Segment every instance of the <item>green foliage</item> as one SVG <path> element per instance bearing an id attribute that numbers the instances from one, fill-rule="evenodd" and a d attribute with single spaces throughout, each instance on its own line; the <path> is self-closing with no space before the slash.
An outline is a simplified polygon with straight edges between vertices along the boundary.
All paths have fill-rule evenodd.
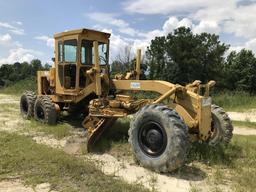
<path id="1" fill-rule="evenodd" d="M 6 87 L 12 85 L 18 81 L 26 79 L 31 79 L 35 80 L 36 75 L 38 70 L 47 70 L 49 69 L 49 65 L 47 63 L 44 67 L 42 64 L 40 60 L 36 59 L 33 59 L 30 64 L 26 62 L 20 63 L 17 62 L 13 64 L 5 64 L 1 65 L 0 70 L 0 87 Z"/>
<path id="2" fill-rule="evenodd" d="M 226 183 L 227 181 L 231 181 L 231 191 L 239 192 L 246 191 L 251 192 L 255 191 L 256 185 L 255 181 L 256 173 L 256 169 L 255 165 L 256 161 L 256 136 L 239 136 L 235 135 L 233 138 L 232 143 L 227 146 L 218 146 L 214 147 L 203 143 L 193 143 L 189 156 L 189 161 L 194 162 L 199 162 L 212 167 L 214 171 L 212 176 L 216 187 Z"/>
<path id="3" fill-rule="evenodd" d="M 149 49 L 148 47 L 147 56 L 149 57 L 148 60 L 149 60 L 147 64 L 148 64 L 149 68 L 149 78 L 152 79 L 165 79 L 166 72 L 165 70 L 165 66 L 167 63 L 167 59 L 165 55 L 166 51 L 166 38 L 164 37 L 156 37 L 155 39 L 151 40 L 151 44 Z"/>
<path id="4" fill-rule="evenodd" d="M 245 91 L 251 94 L 256 92 L 256 58 L 252 51 L 243 49 L 239 52 L 231 51 L 226 58 L 224 53 L 228 50 L 229 46 L 220 42 L 218 35 L 206 33 L 194 34 L 189 28 L 181 27 L 166 35 L 168 36 L 157 37 L 151 41 L 151 43 L 146 52 L 147 59 L 146 63 L 148 67 L 148 79 L 159 79 L 168 81 L 174 83 L 178 83 L 184 85 L 194 81 L 195 80 L 201 80 L 204 84 L 210 80 L 214 80 L 218 83 L 216 85 L 218 91 L 223 90 L 232 90 Z"/>
<path id="5" fill-rule="evenodd" d="M 198 79 L 202 81 L 202 82 L 206 82 L 212 79 L 220 79 L 220 72 L 224 64 L 224 54 L 228 47 L 228 46 L 220 42 L 218 35 L 204 33 L 200 34 L 193 34 L 189 28 L 182 27 L 175 30 L 174 33 L 170 33 L 165 37 L 157 37 L 151 41 L 151 43 L 146 53 L 147 55 L 149 71 L 149 79 L 160 79 L 169 81 L 175 83 L 186 84 L 193 81 Z"/>
<path id="6" fill-rule="evenodd" d="M 28 129 L 33 131 L 42 132 L 48 135 L 51 135 L 58 139 L 62 139 L 63 138 L 71 135 L 72 134 L 72 130 L 71 126 L 65 123 L 58 123 L 58 124 L 53 126 L 51 125 L 43 124 L 37 121 L 33 120 L 28 120 L 30 121 L 25 121 L 23 126 L 24 126 L 25 129 Z"/>
<path id="7" fill-rule="evenodd" d="M 256 129 L 256 122 L 244 121 L 235 121 L 233 120 L 232 122 L 233 126 L 237 127 L 241 127 L 250 128 Z"/>
<path id="8" fill-rule="evenodd" d="M 252 108 L 256 108 L 256 96 L 250 95 L 249 93 L 238 91 L 234 92 L 228 91 L 224 91 L 226 92 L 221 92 L 217 94 L 212 95 L 213 101 L 213 103 L 218 105 L 219 106 L 223 107 L 226 111 L 240 111 L 247 110 Z"/>
<path id="9" fill-rule="evenodd" d="M 0 180 L 2 180 L 9 176 L 14 176 L 18 175 L 20 179 L 27 183 L 25 184 L 34 185 L 46 182 L 50 183 L 52 187 L 52 190 L 65 191 L 132 191 L 147 191 L 139 185 L 132 185 L 128 184 L 123 181 L 115 179 L 114 177 L 105 175 L 97 168 L 95 166 L 93 162 L 85 159 L 85 160 L 70 156 L 59 150 L 50 148 L 44 145 L 37 144 L 31 139 L 25 136 L 21 136 L 4 132 L 0 132 L 0 144 L 1 148 L 0 153 Z"/>
<path id="10" fill-rule="evenodd" d="M 228 55 L 227 60 L 225 67 L 225 81 L 226 87 L 231 89 L 232 90 L 237 90 L 246 91 L 250 93 L 255 93 L 256 91 L 256 60 L 255 55 L 251 52 L 253 51 L 243 49 L 239 52 L 238 53 L 234 51 L 232 52 Z"/>
<path id="11" fill-rule="evenodd" d="M 18 95 L 22 94 L 25 90 L 29 90 L 36 91 L 36 85 L 37 87 L 35 77 L 31 77 L 29 78 L 18 81 L 14 83 L 12 83 L 8 86 L 4 87 L 5 88 L 0 89 L 0 93 L 10 94 L 14 94 Z"/>

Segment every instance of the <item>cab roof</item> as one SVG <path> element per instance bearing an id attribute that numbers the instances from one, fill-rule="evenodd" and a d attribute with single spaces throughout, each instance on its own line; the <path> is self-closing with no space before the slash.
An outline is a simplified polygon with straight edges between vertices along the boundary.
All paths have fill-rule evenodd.
<path id="1" fill-rule="evenodd" d="M 67 31 L 55 34 L 54 37 L 55 38 L 57 38 L 70 35 L 86 34 L 88 34 L 89 33 L 101 35 L 105 36 L 105 38 L 108 38 L 112 35 L 109 33 L 107 33 L 91 29 L 83 28 L 81 29 L 79 29 Z"/>

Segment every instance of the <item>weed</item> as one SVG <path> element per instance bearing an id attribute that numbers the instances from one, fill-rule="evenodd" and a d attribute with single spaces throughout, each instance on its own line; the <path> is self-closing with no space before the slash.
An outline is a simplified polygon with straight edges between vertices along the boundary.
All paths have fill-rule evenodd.
<path id="1" fill-rule="evenodd" d="M 157 177 L 154 173 L 150 173 L 149 178 L 149 185 L 152 192 L 156 192 L 157 190 L 156 184 L 157 182 Z"/>
<path id="2" fill-rule="evenodd" d="M 213 104 L 214 103 L 222 107 L 226 110 L 229 111 L 244 111 L 249 109 L 256 108 L 256 96 L 249 95 L 248 93 L 242 92 L 222 92 L 224 93 L 219 93 L 212 96 L 213 100 Z"/>
<path id="3" fill-rule="evenodd" d="M 190 184 L 190 187 L 189 192 L 200 192 L 203 191 L 199 188 L 198 187 L 198 186 Z"/>
<path id="4" fill-rule="evenodd" d="M 20 175 L 21 180 L 25 181 L 26 184 L 34 186 L 37 184 L 46 182 L 51 183 L 52 189 L 60 191 L 147 191 L 139 185 L 131 185 L 124 182 L 105 175 L 95 167 L 91 161 L 86 161 L 70 156 L 59 150 L 50 148 L 44 145 L 36 144 L 28 137 L 2 132 L 0 134 L 0 144 L 1 148 L 0 153 L 0 180 L 4 179 L 7 176 Z"/>
<path id="5" fill-rule="evenodd" d="M 252 192 L 255 190 L 256 186 L 255 180 L 256 176 L 256 136 L 234 136 L 232 141 L 233 142 L 226 146 L 221 146 L 211 147 L 206 144 L 194 143 L 192 146 L 189 156 L 189 161 L 191 162 L 195 161 L 200 162 L 207 165 L 213 168 L 213 174 L 212 178 L 214 183 L 214 188 L 211 190 L 218 192 L 223 190 L 219 185 L 225 184 L 225 181 L 231 181 L 231 184 L 234 191 L 238 192 L 243 191 Z"/>
<path id="6" fill-rule="evenodd" d="M 6 94 L 20 95 L 26 90 L 30 90 L 35 91 L 36 89 L 36 81 L 32 79 L 23 79 L 25 80 L 21 80 L 7 87 L 1 89 L 0 92 Z"/>
<path id="7" fill-rule="evenodd" d="M 242 127 L 251 128 L 255 128 L 256 130 L 256 122 L 244 121 L 232 121 L 232 124 L 235 126 Z"/>

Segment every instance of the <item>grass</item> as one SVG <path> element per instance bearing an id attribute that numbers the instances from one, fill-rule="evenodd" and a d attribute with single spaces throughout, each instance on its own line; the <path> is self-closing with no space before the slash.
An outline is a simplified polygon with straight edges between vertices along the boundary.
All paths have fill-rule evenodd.
<path id="1" fill-rule="evenodd" d="M 61 139 L 67 136 L 68 136 L 72 135 L 72 131 L 73 129 L 70 124 L 58 122 L 58 124 L 53 126 L 45 124 L 43 124 L 34 120 L 35 119 L 30 119 L 32 120 L 22 120 L 20 124 L 18 125 L 20 129 L 29 130 L 40 132 L 42 132 L 46 134 L 51 135 L 58 139 Z M 12 117 L 13 119 L 13 115 L 15 115 L 19 116 L 19 103 L 0 103 L 0 113 L 3 115 L 10 116 L 10 122 Z M 13 95 L 10 95 L 10 97 L 13 97 Z"/>
<path id="2" fill-rule="evenodd" d="M 37 144 L 27 137 L 4 132 L 0 132 L 0 144 L 1 148 L 0 153 L 0 181 L 11 176 L 19 176 L 22 181 L 26 184 L 34 186 L 41 183 L 47 182 L 51 184 L 52 190 L 65 191 L 147 191 L 139 185 L 131 185 L 126 183 L 111 176 L 107 176 L 97 169 L 92 162 L 80 159 L 70 156 L 59 150 L 50 148 L 44 145 Z"/>
<path id="3" fill-rule="evenodd" d="M 58 124 L 53 126 L 45 124 L 43 124 L 34 120 L 35 119 L 28 120 L 24 120 L 22 119 L 20 123 L 18 125 L 20 130 L 42 132 L 48 135 L 51 135 L 58 139 L 61 139 L 67 136 L 68 136 L 72 135 L 72 131 L 73 129 L 70 125 L 66 123 L 62 123 L 58 122 Z M 1 103 L 0 106 L 0 112 L 3 116 L 5 114 L 10 120 L 11 121 L 13 117 L 13 115 L 15 115 L 19 116 L 19 104 L 17 103 Z"/>
<path id="4" fill-rule="evenodd" d="M 256 96 L 249 95 L 248 93 L 242 92 L 225 92 L 217 94 L 216 94 L 212 96 L 213 100 L 213 104 L 214 103 L 219 106 L 223 107 L 226 111 L 245 111 L 249 109 L 256 108 Z"/>
<path id="5" fill-rule="evenodd" d="M 247 192 L 251 192 L 255 191 L 256 185 L 255 179 L 256 177 L 256 136 L 237 136 L 235 135 L 231 144 L 227 146 L 212 147 L 205 144 L 196 143 L 193 145 L 189 155 L 189 162 L 199 162 L 206 165 L 214 170 L 212 176 L 211 176 L 215 187 L 216 185 L 215 191 L 220 191 L 219 185 L 224 185 L 231 182 L 232 191 L 239 192 L 245 191 Z"/>
<path id="6" fill-rule="evenodd" d="M 203 143 L 193 143 L 188 158 L 188 164 L 192 164 L 192 166 L 186 166 L 176 171 L 172 175 L 179 178 L 187 179 L 191 179 L 191 177 L 209 178 L 210 191 L 225 191 L 225 186 L 231 187 L 231 190 L 237 192 L 252 192 L 256 189 L 256 184 L 255 180 L 256 176 L 256 136 L 242 136 L 234 135 L 231 143 L 227 146 L 221 146 L 213 147 Z M 122 158 L 127 160 L 132 157 L 129 144 L 127 141 L 127 130 L 129 127 L 129 119 L 118 120 L 110 131 L 103 135 L 100 141 L 101 151 L 109 153 L 118 158 Z M 191 186 L 191 191 L 201 191 L 201 189 L 196 186 Z M 117 130 L 119 132 L 116 136 Z"/>
<path id="7" fill-rule="evenodd" d="M 19 104 L 17 103 L 0 103 L 0 113 L 18 113 L 19 111 Z M 1 97 L 0 99 L 1 101 Z"/>
<path id="8" fill-rule="evenodd" d="M 17 95 L 21 95 L 25 90 L 30 90 L 35 91 L 36 89 L 36 80 L 28 79 L 24 79 L 26 80 L 21 80 L 13 84 L 8 86 L 9 87 L 5 87 L 1 89 L 0 88 L 0 93 L 9 94 Z"/>
<path id="9" fill-rule="evenodd" d="M 119 159 L 122 158 L 128 158 L 132 156 L 130 146 L 128 143 L 128 131 L 130 123 L 130 122 L 129 118 L 119 118 L 111 128 L 107 130 L 96 144 L 95 147 L 95 151 L 100 152 L 102 153 L 107 152 Z"/>
<path id="10" fill-rule="evenodd" d="M 256 122 L 244 121 L 232 121 L 232 124 L 235 126 L 241 127 L 252 128 L 256 129 Z"/>
<path id="11" fill-rule="evenodd" d="M 72 135 L 72 127 L 66 123 L 58 123 L 58 124 L 53 126 L 45 124 L 43 124 L 34 120 L 26 120 L 24 123 L 24 129 L 33 130 L 38 132 L 42 132 L 48 135 L 51 135 L 58 139 L 61 139 L 68 136 Z"/>

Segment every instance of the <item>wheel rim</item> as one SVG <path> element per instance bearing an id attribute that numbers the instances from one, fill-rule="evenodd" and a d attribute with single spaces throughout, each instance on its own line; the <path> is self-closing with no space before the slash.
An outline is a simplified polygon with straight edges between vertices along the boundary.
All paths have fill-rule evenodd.
<path id="1" fill-rule="evenodd" d="M 26 98 L 24 98 L 23 100 L 22 98 L 21 105 L 21 109 L 24 114 L 27 114 L 28 112 L 28 103 Z"/>
<path id="2" fill-rule="evenodd" d="M 37 113 L 37 118 L 41 120 L 44 120 L 45 118 L 45 116 L 43 108 L 40 106 L 37 107 L 36 115 Z"/>
<path id="3" fill-rule="evenodd" d="M 138 137 L 139 144 L 143 152 L 147 155 L 152 157 L 156 157 L 162 154 L 164 151 L 166 147 L 167 143 L 167 136 L 165 131 L 163 127 L 158 123 L 153 121 L 149 121 L 141 126 Z"/>

